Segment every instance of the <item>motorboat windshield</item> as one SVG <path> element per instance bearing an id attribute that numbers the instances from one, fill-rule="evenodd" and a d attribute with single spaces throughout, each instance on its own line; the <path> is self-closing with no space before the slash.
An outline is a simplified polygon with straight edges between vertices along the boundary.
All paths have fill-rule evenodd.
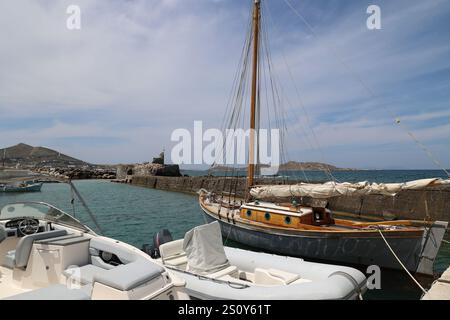
<path id="1" fill-rule="evenodd" d="M 91 232 L 93 231 L 79 221 L 63 211 L 46 203 L 40 202 L 23 202 L 10 204 L 3 207 L 0 212 L 0 220 L 8 220 L 16 218 L 32 218 L 76 228 L 87 232 Z"/>

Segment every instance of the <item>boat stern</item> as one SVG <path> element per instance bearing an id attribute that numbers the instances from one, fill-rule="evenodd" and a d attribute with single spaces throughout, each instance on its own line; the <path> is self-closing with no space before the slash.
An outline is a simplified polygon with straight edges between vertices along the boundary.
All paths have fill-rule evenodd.
<path id="1" fill-rule="evenodd" d="M 422 247 L 418 265 L 416 272 L 420 274 L 431 275 L 431 277 L 434 273 L 433 267 L 434 262 L 438 253 L 448 226 L 448 222 L 440 221 L 436 221 L 430 226 L 425 229 L 422 241 Z"/>

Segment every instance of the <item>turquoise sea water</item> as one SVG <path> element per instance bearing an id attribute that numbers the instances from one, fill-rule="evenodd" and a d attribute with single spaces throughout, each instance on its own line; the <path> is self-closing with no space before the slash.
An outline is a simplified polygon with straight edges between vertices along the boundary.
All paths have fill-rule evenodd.
<path id="1" fill-rule="evenodd" d="M 106 181 L 86 180 L 88 181 L 76 181 L 75 185 L 86 201 L 102 227 L 104 235 L 129 243 L 139 248 L 145 243 L 151 243 L 153 234 L 161 229 L 166 228 L 170 230 L 175 238 L 182 238 L 186 231 L 204 222 L 198 206 L 197 197 L 190 195 L 137 187 L 123 184 L 117 184 Z M 404 272 L 382 270 L 382 290 L 369 292 L 364 298 L 371 299 L 416 299 L 420 298 L 420 293 Z M 73 210 L 70 202 L 71 196 L 68 184 L 44 184 L 41 193 L 13 194 L 0 194 L 0 206 L 17 201 L 41 201 L 50 203 L 72 214 Z M 441 271 L 450 265 L 450 246 L 444 243 L 435 266 L 437 271 Z M 95 229 L 93 224 L 80 204 L 75 202 L 75 216 L 83 222 Z M 236 245 L 231 242 L 227 245 Z"/>
<path id="2" fill-rule="evenodd" d="M 350 170 L 348 171 L 332 171 L 331 176 L 323 171 L 293 171 L 279 172 L 278 177 L 283 178 L 314 182 L 320 182 L 329 181 L 333 179 L 343 182 L 355 182 L 366 181 L 380 183 L 384 183 L 403 182 L 428 178 L 440 178 L 447 179 L 449 178 L 443 170 Z M 207 175 L 207 171 L 189 170 L 182 170 L 182 173 L 191 176 L 196 176 Z M 234 175 L 231 173 L 222 172 L 217 172 L 211 173 L 216 176 L 228 175 L 229 176 Z M 240 176 L 246 175 L 246 171 L 240 171 L 236 173 Z"/>

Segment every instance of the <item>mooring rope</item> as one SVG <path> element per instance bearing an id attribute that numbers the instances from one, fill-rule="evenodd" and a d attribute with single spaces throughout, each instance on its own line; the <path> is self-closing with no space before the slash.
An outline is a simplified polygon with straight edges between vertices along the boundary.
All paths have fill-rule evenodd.
<path id="1" fill-rule="evenodd" d="M 189 271 L 180 269 L 176 267 L 168 265 L 164 265 L 167 269 L 193 276 L 203 281 L 209 281 L 220 284 L 225 284 L 229 286 L 234 289 L 245 289 L 250 287 L 250 285 L 232 282 L 230 281 L 212 278 L 204 275 L 200 275 Z"/>
<path id="2" fill-rule="evenodd" d="M 380 234 L 382 238 L 393 255 L 405 271 L 417 285 L 422 291 L 425 295 L 427 292 L 420 284 L 412 275 L 401 261 L 393 250 L 392 248 L 387 241 L 382 232 L 379 228 L 378 231 Z"/>
<path id="3" fill-rule="evenodd" d="M 224 246 L 226 246 L 228 242 L 230 234 L 231 234 L 232 229 L 234 226 L 234 225 L 230 223 L 229 226 L 229 228 L 227 236 L 224 243 Z M 233 219 L 234 221 L 234 216 Z"/>

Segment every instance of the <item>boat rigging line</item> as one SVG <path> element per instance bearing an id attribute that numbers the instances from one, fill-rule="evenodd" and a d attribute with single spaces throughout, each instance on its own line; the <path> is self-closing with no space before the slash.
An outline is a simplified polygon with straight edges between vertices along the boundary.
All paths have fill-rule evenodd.
<path id="1" fill-rule="evenodd" d="M 73 216 L 76 217 L 75 204 L 74 205 L 75 200 L 75 196 L 74 193 L 73 188 L 70 188 L 71 194 L 71 198 L 70 202 L 72 207 Z"/>
<path id="2" fill-rule="evenodd" d="M 299 104 L 305 116 L 306 124 L 312 136 L 312 142 L 310 141 L 308 136 L 305 130 L 300 126 L 307 142 L 313 150 L 318 151 L 322 162 L 326 163 L 324 154 L 323 149 L 320 144 L 311 121 L 310 117 L 300 93 L 300 91 L 292 73 L 291 69 L 287 61 L 286 56 L 282 47 L 280 49 L 281 55 L 290 79 L 292 83 L 296 93 Z M 270 10 L 270 6 L 265 3 L 262 4 L 267 8 L 268 15 L 271 22 L 275 29 L 279 29 L 277 25 Z M 332 173 L 332 172 L 328 166 L 325 166 L 324 171 L 332 181 L 336 182 L 340 182 Z M 296 123 L 301 123 L 296 113 L 294 112 L 292 106 L 290 109 Z M 305 177 L 307 182 L 310 180 L 306 178 L 305 170 L 301 169 Z M 288 102 L 291 106 L 293 105 L 289 103 L 289 99 Z M 294 127 L 297 128 L 297 126 Z"/>
<path id="3" fill-rule="evenodd" d="M 408 270 L 396 254 L 392 248 L 387 241 L 382 232 L 380 228 L 377 228 L 378 231 L 388 248 L 391 252 L 395 258 L 399 263 L 405 271 L 409 276 L 416 284 L 422 291 L 425 295 L 427 292 L 414 277 Z"/>
<path id="4" fill-rule="evenodd" d="M 415 142 L 417 146 L 425 152 L 425 153 L 436 166 L 445 172 L 445 173 L 450 179 L 450 174 L 447 169 L 445 169 L 441 163 L 428 147 L 423 143 L 405 126 L 403 124 L 400 118 L 393 113 L 389 108 L 382 104 L 379 105 L 391 115 L 392 119 L 395 119 L 395 124 L 396 124 L 407 133 L 410 138 Z M 376 96 L 374 92 L 367 84 L 338 54 L 336 49 L 330 45 L 329 50 L 332 54 L 344 67 L 350 75 L 354 77 L 367 92 L 372 99 L 376 99 Z M 289 0 L 283 0 L 286 4 L 293 12 L 305 25 L 309 29 L 313 36 L 317 39 L 319 38 L 315 30 L 309 22 L 306 19 L 292 4 Z"/>
<path id="5" fill-rule="evenodd" d="M 76 195 L 79 200 L 88 213 L 91 219 L 95 225 L 98 230 L 100 235 L 104 234 L 95 216 L 89 208 L 81 195 L 76 188 L 72 181 L 72 180 L 69 179 L 67 183 L 68 183 L 71 188 L 72 192 Z"/>

